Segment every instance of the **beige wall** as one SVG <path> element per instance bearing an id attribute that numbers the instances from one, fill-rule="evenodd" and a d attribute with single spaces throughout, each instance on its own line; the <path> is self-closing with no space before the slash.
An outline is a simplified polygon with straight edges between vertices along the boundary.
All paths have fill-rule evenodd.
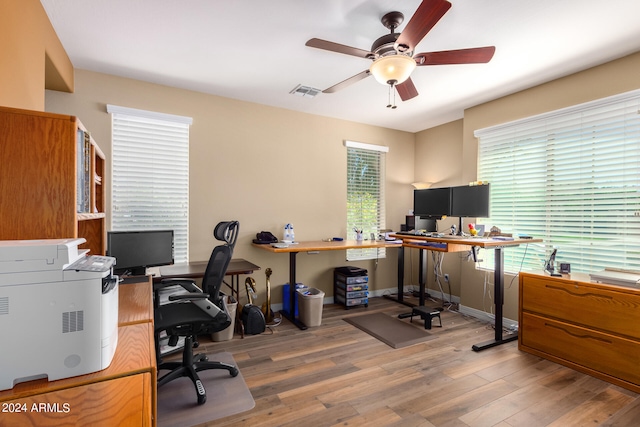
<path id="1" fill-rule="evenodd" d="M 40 111 L 44 111 L 44 88 L 73 92 L 73 67 L 62 46 L 39 0 L 0 0 L 0 105 Z"/>
<path id="2" fill-rule="evenodd" d="M 462 150 L 463 120 L 461 119 L 416 133 L 416 148 L 414 162 L 415 180 L 419 182 L 430 182 L 432 188 L 460 185 L 463 173 Z M 460 296 L 460 257 L 456 254 L 449 254 L 444 256 L 442 271 L 450 275 L 450 280 L 449 284 L 442 282 L 444 292 L 456 296 Z M 433 272 L 433 261 L 430 254 L 428 257 L 427 286 L 429 293 L 439 298 L 441 296 L 440 289 L 435 282 L 435 276 Z M 439 231 L 444 232 L 453 224 L 457 222 L 457 218 L 446 218 L 437 222 Z M 409 251 L 413 263 L 417 264 L 418 260 L 416 251 Z"/>
<path id="3" fill-rule="evenodd" d="M 461 185 L 477 179 L 477 141 L 473 134 L 475 130 L 559 109 L 640 88 L 640 52 L 626 57 L 538 86 L 467 109 L 463 120 L 420 132 L 416 136 L 416 179 L 432 181 L 444 185 Z M 474 263 L 462 262 L 456 254 L 446 255 L 443 271 L 451 274 L 453 289 L 460 289 L 461 304 L 481 311 L 493 305 L 492 301 L 483 293 L 485 272 L 475 269 Z M 512 276 L 508 275 L 505 279 L 506 291 L 504 308 L 506 317 L 516 320 L 518 304 L 517 280 L 512 282 Z M 438 153 L 437 164 L 430 165 L 428 158 Z M 488 282 L 493 283 L 492 273 Z M 454 160 L 451 156 L 460 156 Z"/>
<path id="4" fill-rule="evenodd" d="M 294 223 L 297 240 L 317 240 L 346 234 L 346 150 L 343 144 L 344 139 L 389 146 L 387 157 L 387 225 L 397 230 L 412 202 L 413 163 L 407 164 L 414 154 L 414 134 L 345 121 L 326 118 L 81 70 L 76 70 L 75 94 L 46 91 L 46 111 L 78 115 L 110 160 L 110 115 L 106 113 L 106 104 L 116 105 L 193 117 L 190 135 L 190 260 L 206 260 L 215 244 L 211 232 L 219 220 L 236 219 L 240 221 L 241 233 L 233 256 L 250 260 L 264 268 L 273 268 L 272 285 L 286 283 L 288 276 L 288 256 L 271 254 L 252 247 L 250 243 L 258 231 L 268 230 L 281 237 L 283 225 Z M 318 287 L 332 296 L 332 268 L 345 264 L 345 252 L 298 255 L 298 280 L 310 286 Z M 369 269 L 375 290 L 396 287 L 396 249 L 389 249 L 388 260 L 378 262 L 362 262 L 358 264 Z M 262 272 L 256 276 L 260 292 L 264 294 L 265 279 Z M 275 291 L 274 302 L 280 302 L 280 293 Z"/>

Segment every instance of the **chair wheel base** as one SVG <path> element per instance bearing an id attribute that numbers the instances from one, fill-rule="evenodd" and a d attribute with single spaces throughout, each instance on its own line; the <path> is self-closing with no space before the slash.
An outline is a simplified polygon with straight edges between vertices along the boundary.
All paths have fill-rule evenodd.
<path id="1" fill-rule="evenodd" d="M 195 387 L 197 395 L 197 404 L 201 405 L 205 403 L 207 399 L 205 386 L 199 378 L 197 372 L 210 369 L 224 369 L 228 371 L 231 377 L 236 377 L 240 373 L 236 366 L 226 363 L 214 361 L 209 361 L 207 355 L 203 353 L 195 355 L 192 352 L 192 337 L 187 336 L 185 340 L 185 345 L 183 351 L 183 358 L 182 362 L 166 362 L 159 365 L 157 370 L 171 370 L 168 373 L 158 378 L 157 382 L 158 386 L 162 386 L 175 379 L 182 377 L 187 377 L 191 379 Z"/>

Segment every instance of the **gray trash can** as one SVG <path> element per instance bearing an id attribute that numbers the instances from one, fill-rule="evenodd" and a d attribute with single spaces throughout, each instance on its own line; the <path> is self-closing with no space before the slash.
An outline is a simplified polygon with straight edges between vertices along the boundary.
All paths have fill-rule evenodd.
<path id="1" fill-rule="evenodd" d="M 231 324 L 226 328 L 221 331 L 216 332 L 212 333 L 211 338 L 214 342 L 224 341 L 231 340 L 234 334 L 237 309 L 237 301 L 232 297 L 225 295 L 223 301 L 227 311 L 231 319 Z"/>
<path id="2" fill-rule="evenodd" d="M 325 294 L 323 291 L 315 288 L 303 288 L 298 291 L 299 319 L 304 324 L 309 327 L 320 326 L 322 321 L 322 316 L 323 302 Z"/>

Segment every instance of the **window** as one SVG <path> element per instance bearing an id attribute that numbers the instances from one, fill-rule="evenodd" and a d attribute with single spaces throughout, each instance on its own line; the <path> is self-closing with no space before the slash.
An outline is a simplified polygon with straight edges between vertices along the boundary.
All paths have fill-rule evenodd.
<path id="1" fill-rule="evenodd" d="M 115 231 L 132 230 L 174 229 L 174 259 L 176 263 L 188 261 L 189 176 L 189 126 L 192 122 L 191 118 L 158 113 L 108 105 L 106 110 L 112 114 L 112 204 L 111 229 Z"/>
<path id="2" fill-rule="evenodd" d="M 364 238 L 368 239 L 372 232 L 376 237 L 381 229 L 385 229 L 385 193 L 384 189 L 385 177 L 385 153 L 388 152 L 388 147 L 359 143 L 351 141 L 344 141 L 347 148 L 347 235 L 349 239 L 355 239 L 355 229 L 362 230 Z M 381 258 L 385 256 L 385 249 L 356 249 L 347 251 L 347 260 L 351 261 L 356 260 Z"/>
<path id="3" fill-rule="evenodd" d="M 535 256 L 527 256 L 524 268 L 541 269 L 552 248 L 558 248 L 558 262 L 570 263 L 572 271 L 593 272 L 608 268 L 640 270 L 640 90 L 629 93 L 503 125 L 477 131 L 475 136 L 479 137 L 478 179 L 490 182 L 492 186 L 490 219 L 481 221 L 489 226 L 495 225 L 506 231 L 525 233 L 544 239 L 544 250 L 538 250 Z M 505 252 L 505 270 L 519 272 L 524 247 Z M 492 265 L 491 254 L 484 253 L 487 268 Z"/>

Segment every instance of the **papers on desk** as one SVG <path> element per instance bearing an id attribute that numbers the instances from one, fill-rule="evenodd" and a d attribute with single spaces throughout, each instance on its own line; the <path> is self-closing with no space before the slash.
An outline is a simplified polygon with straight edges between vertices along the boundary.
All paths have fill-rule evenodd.
<path id="1" fill-rule="evenodd" d="M 385 239 L 385 243 L 393 244 L 396 243 L 402 244 L 403 242 L 403 240 L 401 239 L 396 239 L 388 240 L 390 239 Z"/>
<path id="2" fill-rule="evenodd" d="M 291 245 L 288 243 L 272 243 L 271 246 L 275 248 L 287 248 Z"/>
<path id="3" fill-rule="evenodd" d="M 147 267 L 146 270 L 146 275 L 149 275 L 153 277 L 159 277 L 160 275 L 160 267 Z"/>

